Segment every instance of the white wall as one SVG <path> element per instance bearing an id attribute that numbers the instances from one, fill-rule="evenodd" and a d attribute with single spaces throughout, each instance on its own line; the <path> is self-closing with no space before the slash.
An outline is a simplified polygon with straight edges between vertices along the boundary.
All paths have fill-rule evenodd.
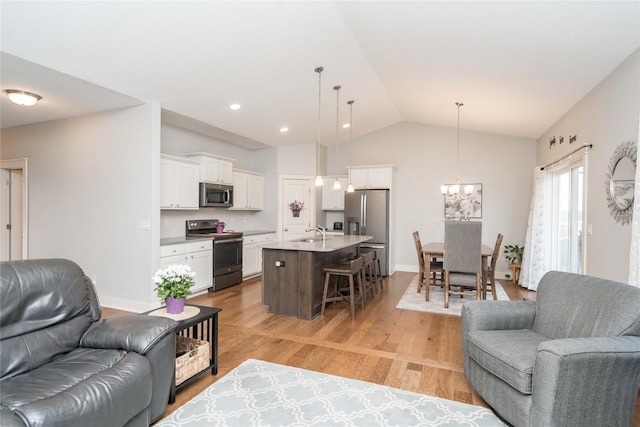
<path id="1" fill-rule="evenodd" d="M 583 143 L 592 143 L 593 147 L 589 154 L 586 180 L 587 184 L 587 222 L 592 224 L 593 234 L 588 236 L 587 247 L 586 274 L 624 282 L 628 282 L 631 224 L 623 225 L 615 222 L 607 206 L 604 182 L 610 158 L 617 146 L 624 141 L 638 141 L 638 120 L 640 109 L 640 50 L 636 50 L 633 54 L 578 103 L 539 139 L 537 153 L 539 164 L 545 164 L 559 158 Z M 565 136 L 565 143 L 561 145 L 557 143 L 553 148 L 549 148 L 549 139 L 554 136 Z M 576 143 L 568 145 L 568 136 L 574 134 L 578 136 Z"/>
<path id="2" fill-rule="evenodd" d="M 149 104 L 142 106 L 2 130 L 2 159 L 28 158 L 29 206 L 29 258 L 68 258 L 80 265 L 88 276 L 94 279 L 101 302 L 106 305 L 116 305 L 126 309 L 141 310 L 158 305 L 153 298 L 151 277 L 158 265 L 159 247 L 159 177 L 159 105 Z M 150 221 L 151 230 L 141 230 L 141 221 Z"/>
<path id="3" fill-rule="evenodd" d="M 340 160 L 336 170 L 336 146 L 330 149 L 328 171 L 343 173 L 348 162 L 353 166 L 383 164 L 393 164 L 396 168 L 394 185 L 395 201 L 395 219 L 391 229 L 396 233 L 391 243 L 397 270 L 417 271 L 417 262 L 412 232 L 419 231 L 422 242 L 442 241 L 444 237 L 444 200 L 439 188 L 441 184 L 456 182 L 456 129 L 404 122 L 339 145 Z M 504 234 L 504 244 L 524 244 L 530 202 L 536 151 L 536 140 L 460 130 L 460 179 L 462 183 L 481 183 L 483 187 L 482 213 L 483 231 L 483 243 L 493 247 L 498 233 Z M 498 272 L 508 272 L 505 260 L 502 256 L 497 267 Z"/>

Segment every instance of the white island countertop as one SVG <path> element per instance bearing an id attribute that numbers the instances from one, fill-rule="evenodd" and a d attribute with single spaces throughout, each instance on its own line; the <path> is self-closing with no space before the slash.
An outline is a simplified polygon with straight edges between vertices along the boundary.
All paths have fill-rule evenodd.
<path id="1" fill-rule="evenodd" d="M 330 252 L 338 250 L 364 242 L 372 239 L 372 236 L 340 235 L 328 235 L 325 241 L 322 241 L 322 237 L 318 235 L 310 238 L 314 241 L 302 241 L 302 238 L 289 241 L 283 241 L 267 243 L 259 246 L 264 249 L 288 250 L 299 251 L 324 252 Z"/>

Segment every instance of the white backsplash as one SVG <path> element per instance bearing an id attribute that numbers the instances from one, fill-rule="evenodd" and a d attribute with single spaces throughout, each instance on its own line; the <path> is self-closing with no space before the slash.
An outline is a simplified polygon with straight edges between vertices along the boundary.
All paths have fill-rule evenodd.
<path id="1" fill-rule="evenodd" d="M 194 219 L 215 219 L 226 222 L 226 230 L 244 231 L 254 228 L 253 219 L 254 212 L 250 211 L 233 211 L 222 208 L 207 208 L 190 211 L 181 211 L 161 210 L 161 223 L 160 238 L 183 237 L 186 232 L 186 221 Z"/>

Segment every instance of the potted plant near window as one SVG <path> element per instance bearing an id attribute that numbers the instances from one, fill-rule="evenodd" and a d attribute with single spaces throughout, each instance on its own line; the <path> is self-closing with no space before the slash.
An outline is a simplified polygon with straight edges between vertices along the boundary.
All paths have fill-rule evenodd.
<path id="1" fill-rule="evenodd" d="M 516 244 L 517 245 L 505 245 L 504 250 L 505 257 L 510 263 L 517 264 L 521 264 L 523 258 L 524 246 L 520 246 Z"/>
<path id="2" fill-rule="evenodd" d="M 163 270 L 159 269 L 153 277 L 153 280 L 156 285 L 155 291 L 158 297 L 166 303 L 166 309 L 168 314 L 178 314 L 183 312 L 186 299 L 186 296 L 191 295 L 191 288 L 195 283 L 195 274 L 188 265 L 172 265 Z"/>
<path id="3" fill-rule="evenodd" d="M 524 246 L 520 246 L 516 244 L 517 245 L 505 245 L 504 250 L 505 257 L 509 263 L 509 267 L 511 267 L 513 276 L 511 281 L 515 284 L 519 283 L 521 267 L 522 262 L 523 258 Z"/>

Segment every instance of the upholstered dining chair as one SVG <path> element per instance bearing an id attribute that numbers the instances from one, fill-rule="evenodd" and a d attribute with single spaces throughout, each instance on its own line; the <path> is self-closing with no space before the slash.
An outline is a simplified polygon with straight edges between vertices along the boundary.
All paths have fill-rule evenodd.
<path id="1" fill-rule="evenodd" d="M 481 242 L 482 222 L 460 221 L 446 221 L 445 226 L 445 234 L 443 262 L 445 281 L 445 308 L 448 308 L 450 295 L 471 296 L 475 295 L 477 300 L 481 298 L 482 257 Z M 456 291 L 451 290 L 452 285 L 460 289 Z"/>
<path id="2" fill-rule="evenodd" d="M 419 272 L 417 291 L 419 294 L 423 285 L 426 286 L 426 300 L 429 301 L 429 287 L 431 283 L 431 279 L 433 279 L 433 284 L 435 285 L 437 274 L 443 275 L 443 262 L 430 261 L 430 269 L 432 276 L 431 278 L 427 278 L 425 272 L 426 272 L 425 259 L 420 238 L 418 231 L 413 232 L 413 237 L 417 252 Z"/>
<path id="3" fill-rule="evenodd" d="M 495 286 L 495 273 L 496 265 L 503 239 L 503 234 L 498 234 L 492 255 L 490 266 L 488 268 L 487 281 L 487 285 L 486 292 L 488 292 L 490 285 L 492 294 L 494 300 L 497 300 L 497 296 Z M 482 296 L 486 298 L 486 294 Z"/>

